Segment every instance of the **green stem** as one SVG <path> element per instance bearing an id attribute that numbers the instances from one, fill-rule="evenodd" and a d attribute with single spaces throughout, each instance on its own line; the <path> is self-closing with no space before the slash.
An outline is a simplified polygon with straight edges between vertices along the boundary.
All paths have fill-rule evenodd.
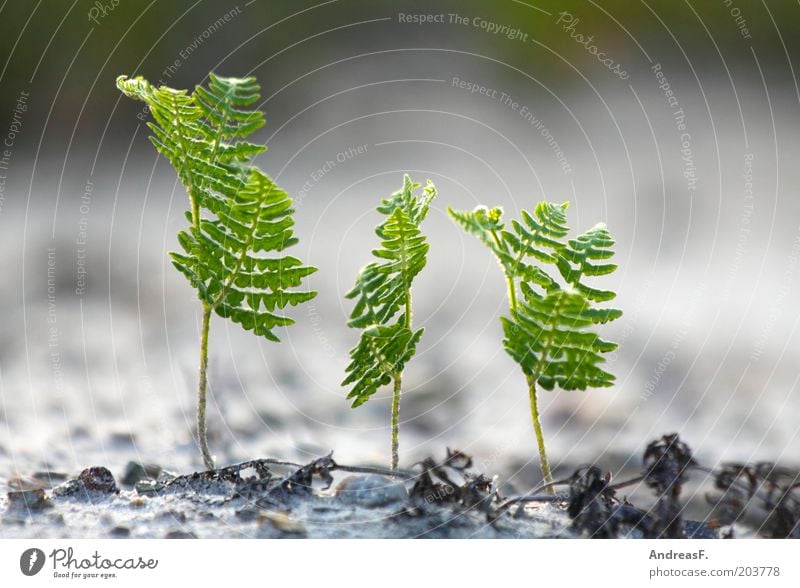
<path id="1" fill-rule="evenodd" d="M 500 250 L 506 251 L 507 249 L 503 241 L 500 239 L 498 234 L 496 230 L 491 230 L 490 233 L 499 251 Z"/>
<path id="2" fill-rule="evenodd" d="M 507 282 L 508 294 L 510 306 L 511 311 L 516 310 L 517 306 L 516 290 L 513 276 L 508 275 L 506 276 Z"/>
<path id="3" fill-rule="evenodd" d="M 399 457 L 399 420 L 400 400 L 402 384 L 402 372 L 395 372 L 392 376 L 394 385 L 391 416 L 391 450 L 392 454 L 391 463 L 391 468 L 394 472 L 398 469 Z M 409 331 L 412 327 L 412 298 L 410 286 L 407 286 L 405 292 L 405 310 L 404 325 Z M 407 260 L 405 252 L 405 246 L 403 246 L 401 251 L 403 273 L 407 272 Z"/>
<path id="4" fill-rule="evenodd" d="M 399 416 L 401 389 L 402 372 L 398 372 L 393 375 L 394 385 L 391 421 L 391 446 L 392 458 L 391 467 L 392 471 L 397 471 L 399 462 Z"/>
<path id="5" fill-rule="evenodd" d="M 538 446 L 541 469 L 545 484 L 551 484 L 553 480 L 546 453 L 544 438 L 539 412 L 535 377 L 531 375 L 526 375 L 526 380 L 528 385 L 531 410 L 531 415 Z M 514 275 L 528 248 L 537 235 L 533 234 L 524 244 L 515 260 L 511 272 L 506 271 L 506 277 L 510 311 L 515 311 L 518 305 Z M 496 243 L 498 248 L 505 250 L 504 242 L 500 240 L 499 235 L 492 229 L 491 234 Z M 546 491 L 552 495 L 555 491 L 550 485 Z"/>
<path id="6" fill-rule="evenodd" d="M 529 395 L 531 410 L 531 414 L 538 446 L 540 461 L 540 465 L 544 480 L 544 483 L 549 484 L 553 481 L 546 452 L 543 433 L 541 425 L 537 397 L 536 382 L 533 376 L 527 375 L 526 377 L 529 390 Z M 555 492 L 550 486 L 547 491 L 551 494 Z"/>
<path id="7" fill-rule="evenodd" d="M 391 468 L 394 472 L 398 469 L 399 459 L 399 420 L 400 402 L 402 383 L 402 372 L 395 372 L 392 377 L 394 385 L 391 416 L 391 447 L 392 455 Z M 411 315 L 412 301 L 410 287 L 406 290 L 405 313 L 405 328 L 412 329 Z"/>
<path id="8" fill-rule="evenodd" d="M 198 398 L 197 425 L 198 439 L 203 460 L 206 469 L 210 470 L 214 469 L 214 461 L 209 451 L 206 428 L 206 400 L 207 380 L 208 358 L 208 338 L 212 308 L 209 304 L 203 303 L 203 317 L 201 331 L 200 362 L 199 373 Z"/>
<path id="9" fill-rule="evenodd" d="M 189 190 L 189 197 L 191 206 L 192 214 L 192 224 L 194 228 L 199 228 L 200 224 L 200 213 L 199 198 L 195 195 L 193 190 Z"/>

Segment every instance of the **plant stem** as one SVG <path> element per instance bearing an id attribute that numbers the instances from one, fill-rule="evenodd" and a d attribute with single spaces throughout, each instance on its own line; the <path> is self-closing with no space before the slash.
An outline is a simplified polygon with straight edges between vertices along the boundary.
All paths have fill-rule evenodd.
<path id="1" fill-rule="evenodd" d="M 411 291 L 408 287 L 405 294 L 405 324 L 406 328 L 411 329 L 412 325 L 412 300 Z"/>
<path id="2" fill-rule="evenodd" d="M 511 311 L 516 310 L 517 307 L 516 290 L 514 279 L 512 276 L 507 275 L 507 280 L 508 294 L 510 306 Z"/>
<path id="3" fill-rule="evenodd" d="M 397 471 L 399 462 L 399 421 L 400 401 L 402 385 L 402 371 L 397 371 L 392 375 L 394 387 L 393 394 L 391 416 L 391 467 L 392 471 Z M 406 328 L 411 329 L 412 325 L 411 313 L 412 311 L 412 300 L 410 288 L 407 288 L 405 294 L 405 318 L 404 323 Z"/>
<path id="4" fill-rule="evenodd" d="M 402 376 L 402 372 L 397 372 L 393 375 L 394 385 L 391 421 L 391 446 L 392 458 L 391 467 L 392 471 L 397 471 L 399 462 L 399 416 Z"/>
<path id="5" fill-rule="evenodd" d="M 208 358 L 208 337 L 212 310 L 212 306 L 204 302 L 203 307 L 203 317 L 201 331 L 200 360 L 198 394 L 197 426 L 198 438 L 204 464 L 208 470 L 214 469 L 214 463 L 209 451 L 206 428 L 206 400 L 207 380 Z"/>
<path id="6" fill-rule="evenodd" d="M 529 396 L 531 408 L 531 414 L 538 446 L 540 461 L 540 465 L 545 484 L 551 484 L 553 481 L 546 453 L 544 438 L 540 421 L 537 397 L 536 382 L 534 376 L 528 375 L 526 377 L 529 390 Z M 554 489 L 550 486 L 546 491 L 551 494 L 554 493 Z"/>
<path id="7" fill-rule="evenodd" d="M 546 453 L 543 431 L 541 425 L 539 412 L 535 377 L 531 375 L 526 375 L 526 379 L 528 386 L 532 420 L 537 441 L 540 459 L 540 466 L 543 476 L 545 484 L 552 484 L 553 481 Z M 516 288 L 513 276 L 506 274 L 507 279 L 509 303 L 510 308 L 513 312 L 517 307 Z M 548 494 L 554 494 L 555 490 L 550 485 L 546 490 Z"/>
<path id="8" fill-rule="evenodd" d="M 200 212 L 199 199 L 190 190 L 189 197 L 191 206 L 192 216 L 192 223 L 195 228 L 199 228 L 200 224 Z"/>

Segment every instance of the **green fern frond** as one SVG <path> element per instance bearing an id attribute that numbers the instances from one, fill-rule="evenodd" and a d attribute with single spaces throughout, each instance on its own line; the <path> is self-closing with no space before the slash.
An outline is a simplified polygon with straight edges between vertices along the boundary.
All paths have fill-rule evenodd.
<path id="1" fill-rule="evenodd" d="M 289 305 L 293 306 L 312 299 L 316 292 L 289 290 L 301 285 L 302 279 L 317 270 L 290 256 L 272 258 L 257 254 L 264 252 L 281 251 L 297 242 L 292 230 L 293 225 L 291 200 L 285 192 L 277 187 L 272 180 L 257 169 L 253 169 L 246 185 L 231 197 L 216 202 L 214 219 L 202 219 L 199 226 L 181 232 L 178 238 L 186 254 L 170 253 L 175 267 L 184 274 L 197 289 L 200 297 L 216 313 L 269 340 L 279 341 L 272 329 L 294 323 L 291 319 L 274 313 L 276 308 L 282 309 Z"/>
<path id="2" fill-rule="evenodd" d="M 208 89 L 198 84 L 195 89 L 195 96 L 197 104 L 214 133 L 222 140 L 247 137 L 265 124 L 263 112 L 255 110 L 244 110 L 248 106 L 258 101 L 260 97 L 260 88 L 254 77 L 242 78 L 230 78 L 218 76 L 212 73 L 209 77 Z"/>
<path id="3" fill-rule="evenodd" d="M 250 160 L 267 148 L 242 140 L 265 123 L 261 111 L 246 111 L 242 108 L 257 101 L 259 88 L 254 78 L 222 78 L 211 74 L 208 89 L 198 85 L 191 96 L 185 90 L 176 90 L 165 86 L 155 87 L 141 77 L 129 78 L 123 76 L 117 77 L 117 87 L 128 96 L 146 103 L 155 121 L 146 123 L 152 132 L 150 139 L 160 154 L 167 158 L 176 170 L 189 195 L 192 205 L 193 224 L 199 220 L 200 208 L 213 208 L 215 197 L 219 194 L 230 197 L 243 187 L 247 177 Z"/>
<path id="4" fill-rule="evenodd" d="M 346 298 L 357 300 L 347 325 L 364 330 L 359 343 L 351 352 L 351 362 L 346 371 L 348 375 L 341 385 L 356 384 L 347 397 L 354 400 L 353 407 L 362 404 L 395 374 L 401 372 L 414 352 L 423 330 L 411 331 L 410 292 L 413 280 L 425 266 L 429 246 L 419 227 L 427 215 L 430 204 L 436 194 L 435 188 L 429 181 L 421 195 L 414 194 L 421 184 L 413 183 L 406 174 L 402 190 L 383 200 L 377 210 L 389 217 L 376 228 L 376 233 L 381 240 L 381 247 L 371 252 L 380 261 L 372 262 L 362 269 L 352 290 L 346 294 Z"/>
<path id="5" fill-rule="evenodd" d="M 429 247 L 417 224 L 413 222 L 405 209 L 397 208 L 391 214 L 387 220 L 379 226 L 377 232 L 381 239 L 382 248 L 371 251 L 374 256 L 385 261 L 371 263 L 363 269 L 354 287 L 345 297 L 358 299 L 347 325 L 356 328 L 363 328 L 375 324 L 384 324 L 395 316 L 403 307 L 406 301 L 406 293 L 415 277 L 425 265 L 427 252 Z"/>
<path id="6" fill-rule="evenodd" d="M 599 322 L 612 321 L 612 313 L 608 312 L 599 315 L 590 308 L 588 300 L 576 291 L 556 290 L 542 296 L 528 287 L 522 287 L 524 298 L 511 313 L 511 318 L 501 317 L 505 336 L 504 345 L 507 352 L 521 367 L 525 374 L 531 376 L 545 389 L 552 390 L 556 384 L 563 390 L 584 390 L 589 387 L 604 387 L 612 385 L 614 377 L 598 367 L 604 360 L 602 355 L 617 348 L 616 344 L 602 339 L 587 329 Z"/>
<path id="7" fill-rule="evenodd" d="M 183 253 L 170 253 L 174 265 L 196 290 L 203 305 L 200 374 L 198 397 L 198 430 L 204 461 L 207 467 L 213 467 L 205 436 L 205 400 L 209 317 L 214 313 L 272 341 L 278 341 L 275 328 L 292 324 L 293 320 L 275 311 L 311 300 L 317 292 L 296 290 L 304 278 L 317 270 L 290 256 L 275 255 L 298 242 L 293 235 L 292 200 L 271 179 L 252 164 L 252 159 L 267 148 L 244 140 L 265 123 L 263 113 L 250 107 L 260 99 L 260 88 L 254 78 L 224 78 L 211 73 L 207 86 L 197 86 L 193 93 L 163 86 L 155 87 L 142 78 L 117 77 L 117 86 L 125 95 L 146 103 L 153 117 L 148 126 L 152 132 L 150 139 L 156 148 L 174 167 L 187 191 L 191 207 L 186 215 L 191 226 L 177 235 Z"/>
<path id="8" fill-rule="evenodd" d="M 412 329 L 411 287 L 414 279 L 424 267 L 429 246 L 420 228 L 436 195 L 436 190 L 430 180 L 419 194 L 414 191 L 421 187 L 405 174 L 401 190 L 382 200 L 377 210 L 388 217 L 375 229 L 382 245 L 371 252 L 377 260 L 368 264 L 360 271 L 353 289 L 346 294 L 347 298 L 356 300 L 348 325 L 362 330 L 358 343 L 350 352 L 351 359 L 342 385 L 351 387 L 347 397 L 355 408 L 365 403 L 382 386 L 394 382 L 392 409 L 392 469 L 398 467 L 398 444 L 399 410 L 402 375 L 406 364 L 413 356 L 425 329 Z"/>
<path id="9" fill-rule="evenodd" d="M 347 368 L 348 375 L 341 385 L 353 385 L 347 397 L 353 401 L 352 406 L 354 408 L 364 404 L 375 392 L 379 387 L 390 384 L 394 375 L 402 372 L 405 365 L 413 356 L 424 329 L 413 330 L 406 328 L 401 322 L 386 326 L 373 325 L 364 330 L 357 345 L 351 352 L 351 362 Z"/>
<path id="10" fill-rule="evenodd" d="M 605 354 L 616 348 L 616 344 L 602 340 L 591 328 L 613 320 L 622 315 L 620 310 L 595 306 L 616 297 L 612 291 L 598 289 L 585 283 L 584 279 L 610 274 L 617 265 L 604 262 L 612 257 L 614 241 L 602 223 L 574 239 L 564 241 L 569 231 L 566 217 L 567 203 L 538 202 L 532 214 L 523 210 L 520 220 L 512 220 L 510 230 L 502 221 L 502 209 L 479 207 L 472 211 L 449 211 L 450 216 L 469 233 L 479 238 L 495 255 L 505 275 L 508 286 L 510 317 L 501 317 L 505 338 L 503 344 L 507 352 L 520 366 L 527 378 L 533 421 L 545 480 L 551 481 L 539 416 L 535 384 L 551 391 L 556 386 L 568 390 L 611 386 L 615 377 L 601 368 Z M 546 266 L 556 266 L 558 274 L 549 273 Z"/>
<path id="11" fill-rule="evenodd" d="M 437 194 L 435 186 L 428 180 L 421 194 L 416 194 L 415 190 L 421 187 L 421 184 L 413 182 L 406 173 L 403 180 L 403 188 L 388 198 L 382 199 L 381 204 L 377 207 L 377 211 L 388 216 L 398 209 L 404 210 L 413 224 L 418 226 L 427 216 L 430 204 Z M 375 230 L 382 239 L 380 226 Z"/>
<path id="12" fill-rule="evenodd" d="M 555 350 L 545 347 L 539 337 L 542 333 L 529 326 L 527 319 L 549 308 L 542 302 L 548 300 L 557 301 L 566 288 L 570 290 L 569 300 L 586 299 L 581 317 L 595 317 L 588 326 L 576 321 L 572 326 L 575 330 L 617 319 L 622 314 L 619 310 L 593 307 L 592 303 L 614 299 L 615 293 L 586 285 L 584 278 L 606 275 L 614 271 L 617 266 L 610 263 L 597 263 L 612 258 L 614 241 L 602 222 L 576 238 L 564 241 L 569 231 L 566 216 L 567 203 L 559 204 L 539 201 L 532 215 L 523 209 L 520 221 L 512 219 L 510 231 L 502 221 L 502 209 L 479 207 L 472 211 L 449 211 L 452 218 L 470 233 L 477 236 L 496 256 L 509 282 L 509 294 L 511 318 L 502 318 L 506 334 L 506 350 L 523 368 L 526 374 L 538 377 L 545 372 L 532 369 L 543 358 L 550 357 Z M 569 379 L 561 379 L 573 389 L 583 389 L 594 386 L 593 381 L 613 381 L 612 375 L 582 382 L 580 366 L 575 362 L 575 374 Z M 541 266 L 555 265 L 562 280 L 558 280 Z M 602 348 L 597 353 L 607 353 Z M 539 321 L 540 326 L 548 323 Z"/>
<path id="13" fill-rule="evenodd" d="M 547 290 L 558 288 L 558 283 L 546 270 L 530 261 L 556 265 L 559 260 L 558 252 L 565 246 L 560 240 L 569 232 L 565 213 L 568 203 L 558 204 L 539 202 L 536 207 L 533 215 L 523 210 L 521 214 L 522 222 L 513 219 L 510 231 L 502 221 L 503 211 L 499 206 L 490 210 L 480 206 L 472 211 L 456 211 L 448 208 L 450 216 L 468 232 L 478 237 L 495 255 L 507 277 L 534 283 Z"/>
<path id="14" fill-rule="evenodd" d="M 500 232 L 505 228 L 502 221 L 503 211 L 502 207 L 496 207 L 491 210 L 484 206 L 479 206 L 471 211 L 456 211 L 448 206 L 448 213 L 465 231 L 476 237 L 497 255 L 501 264 L 505 269 L 504 261 L 501 257 L 504 248 L 499 236 Z"/>
<path id="15" fill-rule="evenodd" d="M 127 95 L 146 102 L 156 122 L 147 123 L 153 132 L 152 141 L 160 153 L 169 159 L 184 180 L 192 201 L 191 228 L 180 232 L 178 239 L 185 253 L 170 253 L 173 263 L 197 290 L 200 298 L 211 310 L 270 340 L 278 341 L 273 328 L 293 324 L 291 319 L 277 315 L 272 311 L 310 300 L 316 293 L 290 291 L 315 270 L 292 257 L 269 258 L 259 254 L 282 251 L 294 244 L 291 199 L 269 177 L 250 165 L 251 159 L 266 148 L 241 140 L 265 124 L 262 112 L 244 108 L 258 101 L 260 88 L 254 78 L 224 78 L 211 73 L 208 87 L 197 86 L 193 94 L 165 87 L 155 88 L 142 78 L 119 77 L 116 84 Z"/>
<path id="16" fill-rule="evenodd" d="M 185 187 L 189 190 L 193 188 L 195 175 L 192 165 L 195 153 L 206 134 L 199 122 L 202 115 L 193 98 L 186 90 L 176 90 L 165 86 L 155 87 L 142 77 L 129 78 L 123 75 L 117 78 L 116 85 L 126 96 L 146 103 L 154 121 L 146 123 L 153 133 L 150 139 L 159 153 L 168 159 L 175 169 Z"/>
<path id="17" fill-rule="evenodd" d="M 614 252 L 612 248 L 615 243 L 604 223 L 600 223 L 577 238 L 569 240 L 566 247 L 561 251 L 559 262 L 559 269 L 565 281 L 574 287 L 592 301 L 603 302 L 615 298 L 616 294 L 612 291 L 596 289 L 588 286 L 581 281 L 584 276 L 594 277 L 611 274 L 618 266 L 610 263 L 596 263 L 611 258 Z"/>

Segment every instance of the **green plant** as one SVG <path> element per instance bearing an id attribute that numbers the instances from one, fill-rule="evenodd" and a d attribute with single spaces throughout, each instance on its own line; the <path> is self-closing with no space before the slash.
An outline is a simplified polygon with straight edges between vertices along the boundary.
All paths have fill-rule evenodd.
<path id="1" fill-rule="evenodd" d="M 539 451 L 541 469 L 546 483 L 552 482 L 540 419 L 537 396 L 537 385 L 551 391 L 556 385 L 564 390 L 611 386 L 615 377 L 602 369 L 603 355 L 615 349 L 618 345 L 600 338 L 590 327 L 614 320 L 623 314 L 620 310 L 597 305 L 615 298 L 615 292 L 589 287 L 583 279 L 612 273 L 618 266 L 604 262 L 612 257 L 614 241 L 602 222 L 575 239 L 565 240 L 569 230 L 565 220 L 568 203 L 558 204 L 538 202 L 533 214 L 522 210 L 521 221 L 512 220 L 510 230 L 502 221 L 502 208 L 479 207 L 472 211 L 448 211 L 451 217 L 466 231 L 476 236 L 495 254 L 506 277 L 509 303 L 509 317 L 501 317 L 505 350 L 520 366 L 527 379 L 532 418 Z M 560 281 L 545 270 L 544 266 L 556 266 Z"/>
<path id="2" fill-rule="evenodd" d="M 381 240 L 381 248 L 372 251 L 380 261 L 373 261 L 361 269 L 354 287 L 345 297 L 357 300 L 347 325 L 362 330 L 359 342 L 350 352 L 351 361 L 346 370 L 348 374 L 342 385 L 352 387 L 347 397 L 353 400 L 353 408 L 362 405 L 383 385 L 393 383 L 393 394 L 391 424 L 392 452 L 391 468 L 396 471 L 398 464 L 399 410 L 404 366 L 413 356 L 424 329 L 413 330 L 411 293 L 412 281 L 425 265 L 429 246 L 419 227 L 426 216 L 431 202 L 436 195 L 435 187 L 429 180 L 419 196 L 413 192 L 421 186 L 406 175 L 402 189 L 382 201 L 376 210 L 389 217 L 376 228 L 376 234 Z"/>
<path id="3" fill-rule="evenodd" d="M 269 256 L 274 252 L 280 252 L 298 242 L 293 235 L 292 200 L 270 178 L 252 164 L 252 158 L 267 148 L 243 140 L 264 124 L 263 112 L 246 108 L 258 100 L 260 88 L 254 78 L 226 78 L 210 74 L 207 87 L 197 86 L 193 93 L 163 86 L 155 87 L 142 78 L 117 77 L 117 86 L 126 96 L 146 102 L 154 121 L 147 123 L 153 134 L 150 139 L 160 154 L 167 158 L 176 170 L 189 198 L 190 208 L 185 215 L 191 225 L 177 235 L 184 253 L 170 253 L 173 264 L 195 288 L 202 305 L 197 422 L 198 438 L 204 464 L 209 470 L 214 467 L 206 436 L 206 402 L 209 328 L 212 313 L 227 318 L 258 335 L 272 341 L 279 341 L 273 329 L 294 323 L 291 319 L 274 311 L 310 300 L 317 292 L 291 290 L 301 285 L 302 279 L 317 270 L 290 256 Z"/>

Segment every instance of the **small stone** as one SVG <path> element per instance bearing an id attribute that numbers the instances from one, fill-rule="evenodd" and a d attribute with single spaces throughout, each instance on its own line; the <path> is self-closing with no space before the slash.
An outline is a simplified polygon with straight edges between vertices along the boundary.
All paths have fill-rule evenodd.
<path id="1" fill-rule="evenodd" d="M 120 483 L 125 486 L 135 486 L 140 480 L 157 480 L 162 472 L 162 468 L 156 464 L 145 464 L 138 462 L 130 461 L 126 466 Z"/>
<path id="2" fill-rule="evenodd" d="M 119 489 L 111 472 L 106 467 L 93 467 L 83 470 L 80 474 L 78 479 L 88 491 L 107 493 L 119 493 Z"/>
<path id="3" fill-rule="evenodd" d="M 67 480 L 69 476 L 66 473 L 53 471 L 39 471 L 32 474 L 32 478 L 42 481 L 47 483 L 49 487 Z"/>
<path id="4" fill-rule="evenodd" d="M 122 526 L 116 526 L 109 531 L 109 536 L 116 538 L 126 538 L 130 536 L 130 529 L 126 527 Z"/>
<path id="5" fill-rule="evenodd" d="M 165 485 L 163 483 L 152 480 L 145 479 L 139 481 L 135 483 L 135 489 L 138 494 L 145 495 L 149 495 L 156 494 L 165 488 Z"/>
<path id="6" fill-rule="evenodd" d="M 341 481 L 336 488 L 336 495 L 339 499 L 348 504 L 370 507 L 376 507 L 398 502 L 406 502 L 407 494 L 405 487 L 402 483 L 379 475 L 370 474 L 361 476 L 350 476 Z"/>
<path id="7" fill-rule="evenodd" d="M 60 497 L 72 496 L 79 494 L 118 494 L 119 490 L 112 474 L 106 467 L 92 467 L 83 470 L 79 475 L 77 479 L 71 480 L 61 485 L 54 489 L 53 494 Z"/>
<path id="8" fill-rule="evenodd" d="M 144 506 L 147 502 L 146 498 L 145 498 L 141 496 L 137 496 L 137 497 L 132 498 L 130 502 L 131 507 L 136 508 L 140 508 Z"/>
<path id="9" fill-rule="evenodd" d="M 264 511 L 259 513 L 256 519 L 257 523 L 261 525 L 268 523 L 277 530 L 287 534 L 301 535 L 305 535 L 306 531 L 304 524 L 300 521 L 292 518 L 285 514 L 271 511 Z"/>
<path id="10" fill-rule="evenodd" d="M 175 522 L 180 523 L 185 523 L 187 520 L 187 515 L 182 511 L 171 509 L 160 514 L 158 518 Z"/>
<path id="11" fill-rule="evenodd" d="M 245 508 L 238 510 L 235 514 L 238 519 L 244 522 L 250 522 L 257 519 L 261 513 L 260 509 L 251 507 L 245 507 Z"/>
<path id="12" fill-rule="evenodd" d="M 24 510 L 43 510 L 53 506 L 43 489 L 34 489 L 36 490 L 13 491 L 7 493 L 9 504 L 9 509 Z"/>
<path id="13" fill-rule="evenodd" d="M 194 533 L 178 530 L 174 530 L 168 532 L 165 536 L 166 539 L 197 539 L 197 537 Z"/>

